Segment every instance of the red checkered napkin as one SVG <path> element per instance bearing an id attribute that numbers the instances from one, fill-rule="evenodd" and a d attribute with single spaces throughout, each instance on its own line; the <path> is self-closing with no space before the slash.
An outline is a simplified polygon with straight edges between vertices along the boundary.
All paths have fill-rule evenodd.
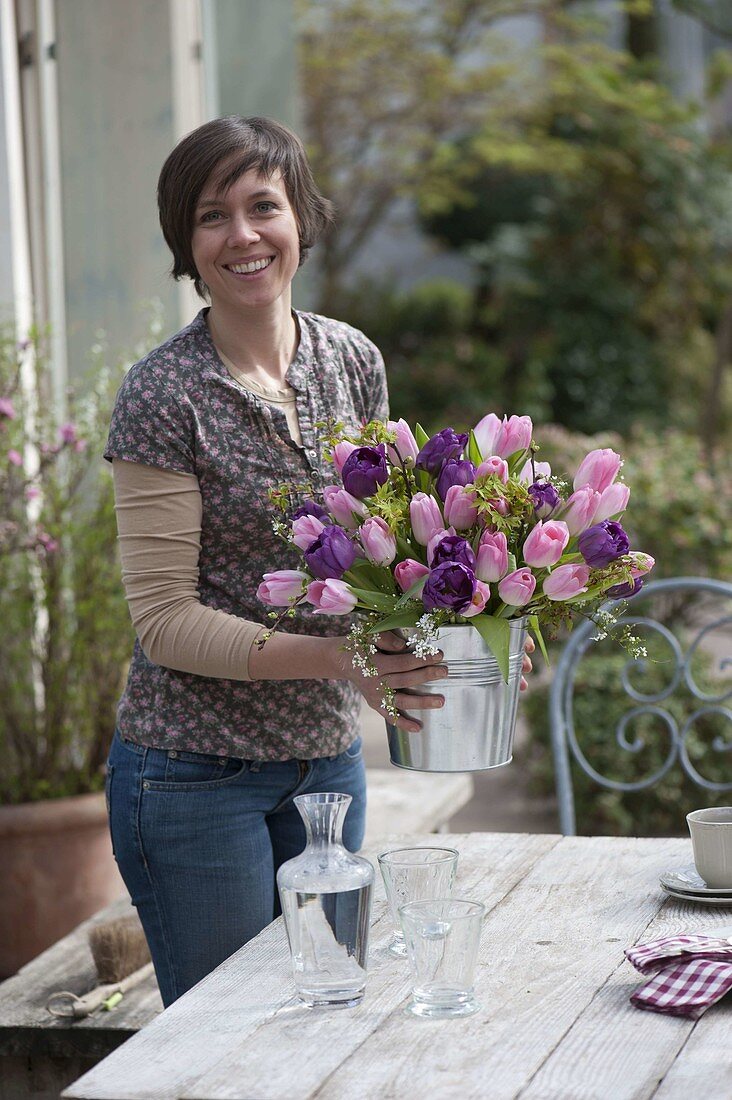
<path id="1" fill-rule="evenodd" d="M 680 935 L 651 941 L 626 950 L 625 955 L 636 969 L 653 977 L 629 998 L 639 1008 L 668 1014 L 697 1018 L 732 989 L 732 943 L 725 939 L 694 935 Z"/>

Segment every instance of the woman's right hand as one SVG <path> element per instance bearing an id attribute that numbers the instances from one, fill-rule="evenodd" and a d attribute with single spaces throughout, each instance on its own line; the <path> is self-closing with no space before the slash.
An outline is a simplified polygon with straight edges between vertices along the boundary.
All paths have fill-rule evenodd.
<path id="1" fill-rule="evenodd" d="M 415 732 L 422 728 L 422 723 L 407 711 L 441 707 L 444 703 L 444 696 L 418 692 L 419 686 L 429 682 L 446 678 L 448 669 L 442 662 L 443 653 L 425 659 L 416 657 L 399 634 L 390 631 L 378 635 L 374 641 L 379 652 L 371 658 L 379 674 L 375 677 L 364 677 L 360 670 L 353 667 L 349 653 L 340 648 L 342 675 L 356 686 L 368 704 L 388 721 L 408 732 Z M 388 714 L 382 703 L 385 684 L 391 687 L 395 693 L 394 702 L 400 715 L 396 720 Z"/>

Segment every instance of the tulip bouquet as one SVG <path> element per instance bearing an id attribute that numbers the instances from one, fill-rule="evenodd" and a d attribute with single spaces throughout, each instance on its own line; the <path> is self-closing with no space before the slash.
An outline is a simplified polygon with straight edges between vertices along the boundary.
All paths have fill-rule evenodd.
<path id="1" fill-rule="evenodd" d="M 275 520 L 275 531 L 300 551 L 304 568 L 266 573 L 257 594 L 264 603 L 284 610 L 269 614 L 278 621 L 299 605 L 309 605 L 316 614 L 359 615 L 348 639 L 355 666 L 372 675 L 373 635 L 382 631 L 410 627 L 410 643 L 419 657 L 437 652 L 439 627 L 461 623 L 477 629 L 496 657 L 504 679 L 508 679 L 510 619 L 524 617 L 546 657 L 542 627 L 554 634 L 560 625 L 570 625 L 574 613 L 592 617 L 604 635 L 616 622 L 615 617 L 599 608 L 605 599 L 635 596 L 654 563 L 649 555 L 633 550 L 620 521 L 631 492 L 620 476 L 622 458 L 610 449 L 592 451 L 582 460 L 571 485 L 534 457 L 538 450 L 529 416 L 498 417 L 490 412 L 467 434 L 446 428 L 431 437 L 417 424 L 414 434 L 405 420 L 367 423 L 359 433 L 349 434 L 339 424 L 324 424 L 334 468 L 334 483 L 323 489 L 319 499 L 302 499 L 302 487 L 282 486 L 271 495 L 282 516 Z M 626 631 L 621 641 L 636 655 L 642 655 L 636 639 Z"/>

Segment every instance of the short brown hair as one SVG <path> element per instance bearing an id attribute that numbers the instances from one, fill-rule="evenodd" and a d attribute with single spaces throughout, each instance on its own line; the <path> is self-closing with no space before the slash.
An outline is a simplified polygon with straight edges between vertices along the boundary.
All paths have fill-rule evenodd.
<path id="1" fill-rule="evenodd" d="M 228 168 L 215 183 L 225 193 L 232 184 L 249 170 L 256 169 L 266 178 L 271 178 L 280 169 L 288 198 L 295 214 L 299 231 L 301 265 L 325 228 L 334 221 L 334 205 L 319 193 L 314 181 L 303 144 L 299 137 L 284 125 L 268 118 L 227 116 L 206 123 L 190 133 L 178 143 L 166 160 L 160 174 L 157 193 L 160 222 L 165 239 L 173 255 L 171 274 L 177 280 L 185 276 L 191 277 L 199 297 L 205 297 L 205 286 L 195 266 L 191 245 L 195 210 L 204 186 L 219 165 L 226 161 Z"/>

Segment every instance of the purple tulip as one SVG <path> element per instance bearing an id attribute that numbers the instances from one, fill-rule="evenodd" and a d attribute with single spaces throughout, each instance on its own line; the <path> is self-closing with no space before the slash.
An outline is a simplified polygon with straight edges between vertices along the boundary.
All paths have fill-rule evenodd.
<path id="1" fill-rule="evenodd" d="M 379 486 L 385 483 L 389 477 L 384 444 L 379 444 L 376 448 L 360 447 L 353 451 L 346 459 L 342 468 L 342 478 L 345 489 L 358 499 L 363 499 L 373 496 Z"/>
<path id="2" fill-rule="evenodd" d="M 473 570 L 458 562 L 445 561 L 433 568 L 426 581 L 422 594 L 423 604 L 427 610 L 444 609 L 460 614 L 470 607 L 476 588 L 476 578 Z"/>
<path id="3" fill-rule="evenodd" d="M 468 435 L 464 433 L 456 433 L 452 428 L 446 428 L 439 432 L 428 440 L 417 456 L 416 467 L 424 470 L 432 476 L 436 476 L 449 459 L 458 459 L 462 453 L 468 441 Z"/>
<path id="4" fill-rule="evenodd" d="M 578 547 L 586 563 L 593 568 L 602 568 L 628 552 L 630 543 L 627 535 L 619 523 L 609 520 L 605 520 L 598 524 L 595 524 L 580 534 L 578 541 Z"/>
<path id="5" fill-rule="evenodd" d="M 448 459 L 443 466 L 436 481 L 436 487 L 438 495 L 444 502 L 448 489 L 455 485 L 465 486 L 474 482 L 476 474 L 476 468 L 473 463 L 467 460 Z"/>
<path id="6" fill-rule="evenodd" d="M 305 516 L 311 516 L 319 520 L 324 524 L 331 524 L 332 520 L 328 512 L 323 506 L 316 502 L 312 501 L 306 501 L 296 509 L 292 516 L 292 520 L 294 521 Z"/>
<path id="7" fill-rule="evenodd" d="M 554 486 L 548 482 L 536 482 L 530 486 L 528 491 L 534 505 L 534 509 L 537 515 L 541 519 L 549 518 L 560 503 L 560 497 L 558 492 Z"/>
<path id="8" fill-rule="evenodd" d="M 606 595 L 616 598 L 630 598 L 638 594 L 644 583 L 643 578 L 637 577 L 632 584 L 628 583 L 613 586 L 606 591 Z"/>
<path id="9" fill-rule="evenodd" d="M 430 566 L 433 570 L 440 564 L 444 562 L 460 563 L 475 572 L 476 562 L 476 557 L 468 541 L 459 535 L 446 535 L 435 546 L 429 561 Z"/>
<path id="10" fill-rule="evenodd" d="M 342 528 L 333 525 L 325 527 L 318 537 L 304 552 L 306 562 L 313 576 L 319 579 L 340 579 L 356 560 L 357 552 L 351 540 Z"/>

